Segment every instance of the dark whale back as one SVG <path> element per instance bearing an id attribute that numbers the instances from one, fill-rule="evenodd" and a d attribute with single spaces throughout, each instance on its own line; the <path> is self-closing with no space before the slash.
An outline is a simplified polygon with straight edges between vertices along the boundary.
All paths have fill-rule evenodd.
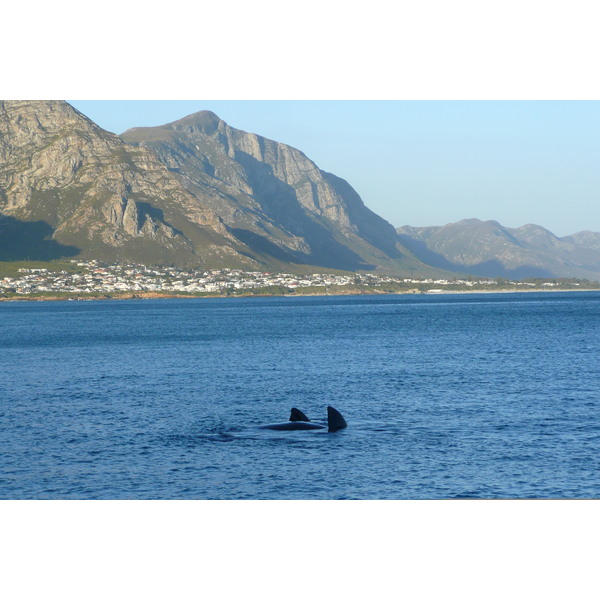
<path id="1" fill-rule="evenodd" d="M 260 429 L 266 429 L 283 431 L 300 430 L 309 430 L 324 429 L 325 426 L 310 422 L 308 418 L 303 412 L 295 408 L 291 408 L 290 421 L 283 423 L 278 423 L 261 426 Z M 327 428 L 329 432 L 334 432 L 347 427 L 347 423 L 342 415 L 334 408 L 328 405 L 327 410 Z"/>
<path id="2" fill-rule="evenodd" d="M 324 429 L 324 426 L 309 422 L 301 421 L 288 421 L 288 422 L 266 425 L 259 427 L 262 429 L 266 429 L 283 431 L 300 430 L 305 430 Z"/>

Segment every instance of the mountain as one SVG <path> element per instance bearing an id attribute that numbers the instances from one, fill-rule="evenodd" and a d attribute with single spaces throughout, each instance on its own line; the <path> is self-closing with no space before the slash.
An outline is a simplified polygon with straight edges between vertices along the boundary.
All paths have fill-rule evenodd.
<path id="1" fill-rule="evenodd" d="M 405 226 L 397 229 L 400 240 L 419 258 L 431 265 L 457 272 L 489 277 L 501 277 L 520 279 L 529 277 L 589 279 L 595 281 L 600 280 L 600 233 L 584 232 L 561 238 L 540 226 L 530 224 L 514 229 L 505 227 L 495 221 L 481 221 L 477 219 L 469 219 L 437 227 L 415 227 Z"/>
<path id="2" fill-rule="evenodd" d="M 0 259 L 42 259 L 72 256 L 110 260 L 161 263 L 193 263 L 200 256 L 210 264 L 220 264 L 225 259 L 236 265 L 250 265 L 252 261 L 244 256 L 218 216 L 184 189 L 176 178 L 151 151 L 129 146 L 116 135 L 103 130 L 68 104 L 60 101 L 0 101 Z"/>
<path id="3" fill-rule="evenodd" d="M 415 258 L 399 241 L 393 226 L 367 208 L 348 182 L 322 171 L 299 150 L 231 127 L 211 112 L 200 112 L 164 126 L 129 130 L 121 136 L 105 131 L 64 101 L 1 101 L 0 106 L 0 260 L 24 258 L 41 259 L 75 256 L 121 262 L 257 269 L 306 265 L 310 269 L 378 270 L 396 273 L 438 272 Z"/>
<path id="4" fill-rule="evenodd" d="M 45 260 L 64 257 L 96 258 L 104 261 L 255 270 L 362 270 L 421 276 L 448 276 L 448 272 L 517 279 L 528 277 L 561 277 L 600 280 L 600 233 L 584 232 L 561 238 L 534 224 L 511 230 L 494 221 L 470 219 L 439 227 L 402 227 L 397 229 L 367 208 L 350 183 L 322 170 L 297 149 L 230 126 L 213 113 L 206 110 L 162 126 L 131 129 L 119 136 L 104 130 L 64 101 L 0 101 L 0 260 Z"/>
<path id="5" fill-rule="evenodd" d="M 209 111 L 203 111 L 160 127 L 130 129 L 120 136 L 129 144 L 152 150 L 178 179 L 185 189 L 211 208 L 224 222 L 229 232 L 249 247 L 253 255 L 268 255 L 285 263 L 309 264 L 351 270 L 381 268 L 393 271 L 431 270 L 421 264 L 400 244 L 393 226 L 367 208 L 359 196 L 346 181 L 321 170 L 299 150 L 254 134 L 233 128 Z"/>

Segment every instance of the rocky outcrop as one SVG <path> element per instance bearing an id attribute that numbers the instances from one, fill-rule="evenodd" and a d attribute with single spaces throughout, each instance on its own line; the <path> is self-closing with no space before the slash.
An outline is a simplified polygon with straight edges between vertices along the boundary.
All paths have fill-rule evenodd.
<path id="1" fill-rule="evenodd" d="M 152 151 L 128 146 L 117 136 L 103 130 L 64 101 L 5 101 L 0 103 L 0 213 L 24 222 L 40 220 L 50 225 L 56 242 L 80 248 L 81 255 L 112 259 L 185 263 L 198 262 L 198 247 L 202 246 L 202 258 L 209 263 L 220 262 L 223 248 L 234 264 L 249 265 L 254 261 L 240 253 L 240 246 L 213 211 L 184 189 Z"/>

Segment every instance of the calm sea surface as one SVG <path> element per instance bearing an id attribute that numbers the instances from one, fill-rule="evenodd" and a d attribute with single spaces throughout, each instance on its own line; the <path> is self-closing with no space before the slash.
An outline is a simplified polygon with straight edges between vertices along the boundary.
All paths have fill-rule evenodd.
<path id="1" fill-rule="evenodd" d="M 0 499 L 406 499 L 481 498 L 600 498 L 600 292 L 506 294 L 430 295 L 0 303 Z M 259 425 L 286 420 L 293 405 L 316 421 L 325 419 L 328 403 L 342 412 L 350 426 L 341 432 L 260 430 Z"/>

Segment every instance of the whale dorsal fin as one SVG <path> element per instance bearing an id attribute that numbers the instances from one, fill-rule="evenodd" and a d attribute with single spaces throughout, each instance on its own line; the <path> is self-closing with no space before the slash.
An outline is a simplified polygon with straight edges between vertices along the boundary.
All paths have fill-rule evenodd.
<path id="1" fill-rule="evenodd" d="M 303 412 L 296 408 L 292 408 L 291 411 L 289 421 L 294 422 L 302 421 L 305 422 L 309 422 L 310 420 Z"/>
<path id="2" fill-rule="evenodd" d="M 347 427 L 347 423 L 342 415 L 334 408 L 328 405 L 327 409 L 328 417 L 328 431 L 333 432 L 343 428 Z"/>

